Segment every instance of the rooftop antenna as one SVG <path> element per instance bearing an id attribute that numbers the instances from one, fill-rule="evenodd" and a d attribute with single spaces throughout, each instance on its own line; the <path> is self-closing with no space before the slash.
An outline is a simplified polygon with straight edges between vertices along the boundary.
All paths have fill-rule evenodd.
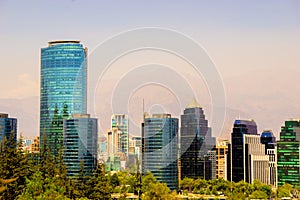
<path id="1" fill-rule="evenodd" d="M 143 121 L 144 123 L 145 116 L 144 103 L 144 97 L 142 103 L 143 117 Z"/>

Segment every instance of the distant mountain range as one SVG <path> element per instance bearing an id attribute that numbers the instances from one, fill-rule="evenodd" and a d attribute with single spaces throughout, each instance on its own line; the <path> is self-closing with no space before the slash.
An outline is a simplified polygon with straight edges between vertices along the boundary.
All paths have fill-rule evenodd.
<path id="1" fill-rule="evenodd" d="M 20 99 L 0 99 L 0 112 L 3 113 L 8 113 L 9 117 L 13 117 L 18 119 L 18 134 L 22 133 L 23 137 L 27 139 L 32 139 L 39 135 L 38 131 L 39 127 L 38 121 L 39 117 L 39 97 L 37 96 L 33 96 L 35 97 L 31 97 Z"/>
<path id="2" fill-rule="evenodd" d="M 10 117 L 14 117 L 18 119 L 18 134 L 22 133 L 25 139 L 32 139 L 39 135 L 39 97 L 37 96 L 30 97 L 21 99 L 0 99 L 0 113 L 8 113 Z M 223 130 L 221 134 L 215 133 L 213 128 L 212 131 L 213 135 L 225 139 L 229 139 L 233 123 L 240 115 L 243 120 L 245 116 L 254 116 L 258 111 L 252 108 L 245 108 L 244 112 L 235 109 L 227 108 L 226 111 L 226 118 L 224 124 Z M 259 134 L 264 128 L 272 129 L 276 137 L 279 137 L 280 126 L 284 124 L 284 120 L 289 119 L 283 115 L 282 108 L 280 113 L 275 111 L 267 118 L 259 116 L 261 118 L 254 118 L 258 126 Z M 110 118 L 109 113 L 104 116 L 97 116 L 102 123 L 100 123 L 102 127 L 98 130 L 101 132 L 100 136 L 105 136 L 105 132 L 109 129 L 110 123 Z M 135 135 L 140 133 L 139 124 L 137 124 L 135 128 L 129 131 Z M 204 111 L 208 120 L 206 107 L 210 107 L 204 104 Z M 136 119 L 137 123 L 141 123 L 141 119 Z M 133 110 L 133 112 L 142 112 L 137 110 Z M 271 113 L 271 111 L 266 111 L 267 113 Z M 100 119 L 104 117 L 108 119 Z M 265 125 L 269 125 L 268 127 L 264 127 Z M 172 111 L 176 108 L 171 108 Z M 179 117 L 178 115 L 173 117 Z M 210 120 L 209 122 L 210 126 L 211 124 Z"/>

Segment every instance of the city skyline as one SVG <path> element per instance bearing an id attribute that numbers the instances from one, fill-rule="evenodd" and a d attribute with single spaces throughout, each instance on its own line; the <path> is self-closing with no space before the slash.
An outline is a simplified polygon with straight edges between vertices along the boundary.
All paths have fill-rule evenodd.
<path id="1" fill-rule="evenodd" d="M 187 35 L 203 46 L 219 71 L 224 83 L 227 105 L 227 116 L 223 132 L 229 136 L 232 123 L 239 115 L 243 118 L 253 118 L 257 123 L 260 131 L 266 129 L 271 129 L 278 139 L 280 128 L 285 120 L 298 117 L 300 108 L 299 102 L 300 98 L 297 92 L 299 88 L 296 83 L 300 62 L 299 54 L 300 40 L 298 36 L 300 31 L 299 14 L 299 2 L 294 1 L 252 2 L 220 2 L 216 4 L 207 2 L 193 2 L 186 4 L 176 1 L 169 3 L 156 2 L 148 3 L 135 2 L 133 7 L 124 2 L 118 4 L 99 2 L 92 6 L 82 1 L 63 1 L 58 8 L 56 2 L 34 3 L 30 2 L 0 1 L 0 23 L 4 30 L 0 32 L 1 49 L 1 74 L 6 74 L 1 80 L 0 111 L 18 119 L 19 126 L 18 130 L 28 137 L 34 137 L 38 135 L 38 113 L 40 58 L 39 50 L 49 42 L 58 39 L 78 39 L 87 47 L 92 54 L 99 44 L 108 38 L 121 32 L 140 27 L 158 27 L 172 29 Z M 183 110 L 178 111 L 172 103 L 173 97 L 167 95 L 153 111 L 164 109 L 174 117 L 178 117 Z M 197 98 L 209 120 L 211 116 L 209 95 L 206 88 L 202 86 L 204 93 L 197 92 Z M 139 97 L 146 96 L 146 111 L 150 111 L 157 101 L 154 95 L 163 88 L 151 87 L 149 96 L 143 91 L 138 91 Z M 98 113 L 89 112 L 104 122 L 102 134 L 108 130 L 110 117 L 103 116 Z M 133 117 L 135 124 L 141 120 L 140 111 L 135 111 L 140 118 Z M 49 13 L 53 8 L 58 15 L 53 16 Z M 167 59 L 171 59 L 163 55 L 150 54 Z M 120 67 L 125 64 L 120 62 L 116 67 Z M 185 102 L 189 101 L 191 97 L 187 96 Z M 88 105 L 90 110 L 91 104 L 91 98 Z M 78 16 L 72 13 L 81 13 Z M 89 73 L 94 71 L 90 68 Z M 181 15 L 177 16 L 178 11 Z M 214 135 L 214 126 L 212 130 Z"/>
<path id="2" fill-rule="evenodd" d="M 298 78 L 300 71 L 300 1 L 295 0 L 249 1 L 192 0 L 188 2 L 178 1 L 121 1 L 71 0 L 33 1 L 0 0 L 0 64 L 1 68 L 0 90 L 0 199 L 125 199 L 190 199 L 300 199 L 300 100 Z"/>

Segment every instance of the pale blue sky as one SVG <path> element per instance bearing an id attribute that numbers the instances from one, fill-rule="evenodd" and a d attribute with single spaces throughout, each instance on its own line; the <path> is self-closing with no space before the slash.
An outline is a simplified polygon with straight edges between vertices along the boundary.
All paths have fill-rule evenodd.
<path id="1" fill-rule="evenodd" d="M 296 117 L 300 115 L 300 87 L 297 82 L 300 72 L 300 1 L 295 0 L 251 1 L 198 1 L 112 1 L 80 0 L 68 1 L 64 0 L 38 1 L 28 0 L 24 1 L 6 0 L 0 0 L 0 82 L 1 88 L 0 99 L 15 98 L 24 98 L 39 95 L 39 78 L 40 48 L 47 46 L 48 41 L 58 39 L 78 39 L 91 50 L 108 37 L 133 28 L 153 26 L 177 30 L 191 37 L 203 46 L 217 66 L 223 78 L 227 96 L 227 103 L 229 107 L 243 113 L 245 118 L 254 118 L 261 128 L 271 128 L 275 131 L 279 130 L 280 126 L 287 117 Z M 26 127 L 21 125 L 20 130 L 29 133 Z M 13 116 L 20 117 L 18 113 L 12 113 Z M 0 112 L 9 112 L 1 109 Z M 39 110 L 33 117 L 35 119 Z M 39 108 L 35 105 L 34 110 Z M 37 127 L 33 132 L 37 131 Z"/>

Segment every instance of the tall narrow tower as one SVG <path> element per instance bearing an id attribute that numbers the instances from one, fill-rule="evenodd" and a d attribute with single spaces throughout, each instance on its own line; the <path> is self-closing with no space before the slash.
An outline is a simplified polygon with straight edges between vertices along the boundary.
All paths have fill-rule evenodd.
<path id="1" fill-rule="evenodd" d="M 148 116 L 144 118 L 144 122 L 142 128 L 142 169 L 143 173 L 147 173 L 149 170 L 155 176 L 157 180 L 161 182 L 166 183 L 171 190 L 178 189 L 178 169 L 177 165 L 178 151 L 178 118 L 172 118 L 170 114 L 153 114 L 152 117 Z"/>
<path id="2" fill-rule="evenodd" d="M 111 118 L 111 126 L 112 130 L 115 129 L 117 129 L 118 133 L 118 143 L 117 150 L 118 152 L 122 152 L 126 154 L 126 156 L 128 156 L 129 144 L 129 125 L 128 116 L 124 114 L 113 114 Z"/>
<path id="3" fill-rule="evenodd" d="M 85 176 L 91 175 L 96 168 L 97 164 L 97 147 L 98 135 L 97 118 L 91 118 L 89 114 L 73 114 L 71 119 L 65 119 L 63 124 L 64 130 L 64 138 L 63 142 L 64 146 L 63 160 L 67 167 L 67 172 L 68 176 L 73 177 L 79 176 L 81 172 L 81 167 L 83 167 L 83 172 Z"/>
<path id="4" fill-rule="evenodd" d="M 181 179 L 187 177 L 197 179 L 197 178 L 208 179 L 214 179 L 216 176 L 216 159 L 214 148 L 216 144 L 215 138 L 211 136 L 211 129 L 208 125 L 208 122 L 205 118 L 204 112 L 202 108 L 198 102 L 193 98 L 190 103 L 186 107 L 183 115 L 181 115 L 180 143 L 180 152 L 181 156 L 180 160 L 181 164 Z"/>
<path id="5" fill-rule="evenodd" d="M 296 119 L 294 120 L 289 120 L 285 121 L 285 125 L 281 127 L 280 139 L 277 143 L 277 164 L 278 182 L 278 186 L 282 186 L 284 183 L 288 183 L 294 186 L 300 186 L 300 162 L 299 164 L 300 156 L 300 119 Z"/>
<path id="6" fill-rule="evenodd" d="M 40 139 L 42 144 L 46 135 L 47 141 L 47 147 L 50 148 L 52 155 L 57 155 L 60 148 L 62 148 L 63 140 L 63 119 L 71 117 L 71 114 L 76 113 L 87 113 L 87 49 L 78 41 L 53 41 L 48 43 L 48 47 L 42 48 L 41 51 L 41 77 L 40 100 Z"/>

